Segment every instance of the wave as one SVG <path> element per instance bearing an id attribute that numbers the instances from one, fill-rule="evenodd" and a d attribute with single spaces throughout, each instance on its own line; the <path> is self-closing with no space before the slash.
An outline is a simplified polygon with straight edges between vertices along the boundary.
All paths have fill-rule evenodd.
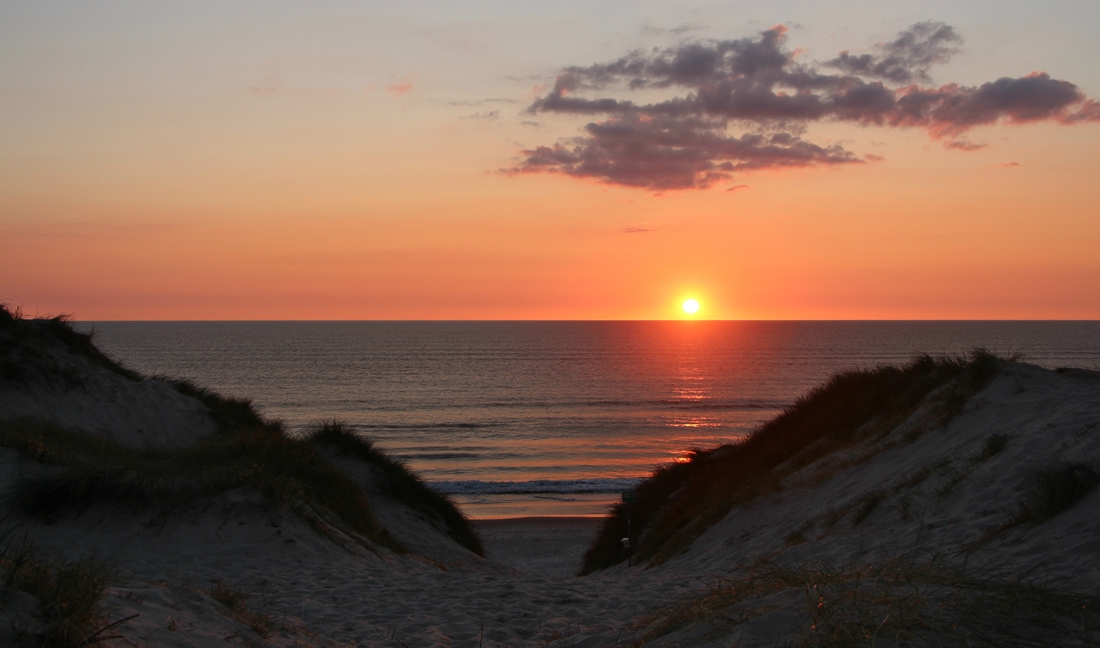
<path id="1" fill-rule="evenodd" d="M 453 495 L 516 494 L 611 494 L 633 489 L 641 480 L 640 478 L 622 478 L 616 479 L 537 480 L 525 481 L 445 480 L 429 482 L 432 487 L 441 493 Z"/>
<path id="2" fill-rule="evenodd" d="M 445 401 L 427 404 L 418 403 L 414 409 L 405 404 L 383 405 L 359 402 L 341 403 L 343 407 L 355 411 L 400 412 L 446 410 L 565 410 L 596 407 L 631 408 L 737 410 L 781 410 L 791 404 L 785 401 L 751 401 L 704 398 L 700 399 L 682 398 L 662 398 L 658 399 L 614 399 L 539 401 L 535 400 L 470 402 L 449 402 Z M 359 427 L 369 428 L 475 428 L 496 426 L 500 423 L 440 422 L 441 423 L 385 424 L 364 424 Z"/>
<path id="3" fill-rule="evenodd" d="M 501 427 L 505 424 L 497 422 L 483 423 L 461 422 L 438 422 L 436 423 L 371 423 L 353 424 L 352 427 L 366 430 L 381 429 L 387 430 L 408 429 L 413 430 L 436 429 L 476 429 L 497 427 Z"/>
<path id="4" fill-rule="evenodd" d="M 676 409 L 753 410 L 767 410 L 782 409 L 787 404 L 776 402 L 761 402 L 727 401 L 708 399 L 651 399 L 649 400 L 607 400 L 585 401 L 584 405 L 597 406 L 635 407 L 640 406 L 661 406 Z"/>

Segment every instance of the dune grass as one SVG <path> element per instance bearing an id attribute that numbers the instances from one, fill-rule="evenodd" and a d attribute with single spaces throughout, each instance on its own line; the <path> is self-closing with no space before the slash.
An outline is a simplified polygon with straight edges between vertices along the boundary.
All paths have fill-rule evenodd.
<path id="1" fill-rule="evenodd" d="M 146 514 L 154 525 L 176 513 L 209 504 L 214 497 L 242 487 L 256 491 L 278 507 L 296 513 L 321 532 L 332 537 L 330 526 L 344 533 L 353 533 L 401 554 L 408 550 L 382 527 L 371 512 L 368 496 L 360 484 L 334 466 L 318 451 L 320 446 L 331 446 L 376 468 L 384 494 L 418 511 L 441 519 L 452 539 L 479 555 L 485 555 L 479 537 L 459 510 L 447 497 L 434 491 L 407 468 L 340 423 L 325 423 L 303 438 L 290 438 L 278 425 L 266 424 L 233 433 L 225 431 L 193 447 L 138 450 L 80 432 L 66 430 L 38 420 L 0 421 L 0 446 L 13 447 L 28 458 L 63 470 L 20 482 L 10 497 L 15 509 L 28 517 L 48 521 L 70 514 L 79 514 L 96 505 L 108 505 Z"/>
<path id="2" fill-rule="evenodd" d="M 739 626 L 761 619 L 777 645 L 835 647 L 888 645 L 893 646 L 1008 646 L 1093 645 L 1100 637 L 1100 597 L 1051 590 L 1032 583 L 977 578 L 947 564 L 940 556 L 920 562 L 904 556 L 867 564 L 855 564 L 841 569 L 820 561 L 798 565 L 765 564 L 757 566 L 744 577 L 720 582 L 708 591 L 643 620 L 638 646 L 687 627 L 710 627 L 718 644 Z M 769 622 L 768 615 L 779 612 L 783 623 Z"/>
<path id="3" fill-rule="evenodd" d="M 1022 525 L 1034 527 L 1050 520 L 1062 512 L 1074 506 L 1100 483 L 1100 474 L 1091 464 L 1076 462 L 1065 462 L 1044 468 L 1032 474 L 1027 481 L 1028 491 L 1018 504 L 1014 514 L 1002 523 L 985 532 L 966 549 L 970 552 L 974 552 L 993 540 Z"/>
<path id="4" fill-rule="evenodd" d="M 1000 453 L 1006 448 L 1011 437 L 1004 434 L 994 434 L 987 438 L 982 449 L 973 459 L 973 463 L 980 463 L 985 461 Z"/>
<path id="5" fill-rule="evenodd" d="M 362 487 L 322 458 L 308 441 L 287 437 L 278 426 L 262 426 L 232 434 L 219 434 L 195 447 L 138 450 L 34 420 L 0 421 L 0 445 L 14 448 L 42 463 L 58 466 L 61 470 L 19 483 L 12 494 L 14 509 L 29 517 L 48 521 L 67 514 L 78 514 L 95 505 L 111 505 L 151 515 L 153 523 L 175 513 L 210 503 L 212 497 L 240 488 L 252 489 L 279 507 L 296 513 L 320 531 L 332 536 L 330 526 L 346 533 L 352 533 L 401 553 L 406 550 L 376 522 Z"/>
<path id="6" fill-rule="evenodd" d="M 307 437 L 308 441 L 316 445 L 333 447 L 342 453 L 356 458 L 374 467 L 378 472 L 380 478 L 378 486 L 383 493 L 415 510 L 436 516 L 445 524 L 449 536 L 459 544 L 480 556 L 484 556 L 484 549 L 478 536 L 465 517 L 448 497 L 432 489 L 402 463 L 394 459 L 375 446 L 372 441 L 353 432 L 347 425 L 337 421 L 328 421 L 317 426 Z"/>
<path id="7" fill-rule="evenodd" d="M 171 383 L 183 395 L 197 399 L 209 408 L 213 419 L 223 434 L 232 434 L 264 427 L 276 427 L 277 423 L 264 420 L 255 409 L 251 399 L 226 397 L 212 390 L 199 386 L 192 381 L 155 375 L 155 379 Z"/>
<path id="8" fill-rule="evenodd" d="M 106 369 L 129 380 L 140 381 L 144 378 L 103 353 L 94 345 L 94 333 L 82 333 L 73 328 L 68 316 L 43 317 L 27 318 L 19 308 L 0 303 L 0 353 L 0 382 L 11 382 L 25 385 L 36 380 L 46 379 L 61 380 L 70 386 L 78 386 L 81 382 L 79 373 L 75 368 L 60 361 L 50 351 L 51 346 L 59 344 L 72 354 L 86 359 L 93 364 Z"/>
<path id="9" fill-rule="evenodd" d="M 1100 481 L 1100 474 L 1090 464 L 1067 462 L 1044 469 L 1034 474 L 1030 481 L 1031 488 L 1029 496 L 1022 501 L 1015 520 L 1019 522 L 1035 526 L 1052 518 L 1071 507 L 1087 495 Z"/>
<path id="10" fill-rule="evenodd" d="M 38 598 L 41 606 L 39 614 L 44 627 L 43 646 L 66 648 L 86 645 L 107 639 L 112 625 L 99 608 L 100 601 L 109 583 L 117 577 L 105 563 L 90 556 L 76 561 L 50 560 L 44 558 L 25 541 L 16 543 L 9 536 L 0 540 L 0 583 L 3 587 L 28 593 Z"/>
<path id="11" fill-rule="evenodd" d="M 660 467 L 637 487 L 637 500 L 631 511 L 637 560 L 658 564 L 685 549 L 702 533 L 736 506 L 782 488 L 784 478 L 819 460 L 860 441 L 887 434 L 908 417 L 935 391 L 934 424 L 944 425 L 961 412 L 967 401 L 999 372 L 1000 360 L 984 350 L 976 350 L 967 358 L 934 358 L 922 355 L 904 367 L 883 367 L 839 373 L 822 386 L 814 389 L 742 442 L 695 453 L 688 463 Z M 626 504 L 614 505 L 586 555 L 582 575 L 626 560 L 619 540 L 626 535 Z M 916 440 L 921 427 L 905 440 Z"/>
<path id="12" fill-rule="evenodd" d="M 219 580 L 206 592 L 226 609 L 234 619 L 249 626 L 260 638 L 267 639 L 274 633 L 279 625 L 263 603 L 258 609 L 251 601 L 253 597 L 252 593 L 229 585 Z"/>

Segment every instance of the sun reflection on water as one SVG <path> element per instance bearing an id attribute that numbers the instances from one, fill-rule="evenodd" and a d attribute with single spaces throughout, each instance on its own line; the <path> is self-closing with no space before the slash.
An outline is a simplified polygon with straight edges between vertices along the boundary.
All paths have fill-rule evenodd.
<path id="1" fill-rule="evenodd" d="M 665 424 L 670 427 L 687 428 L 717 428 L 724 427 L 722 423 L 713 417 L 701 416 L 680 416 L 678 415 L 673 417 Z"/>

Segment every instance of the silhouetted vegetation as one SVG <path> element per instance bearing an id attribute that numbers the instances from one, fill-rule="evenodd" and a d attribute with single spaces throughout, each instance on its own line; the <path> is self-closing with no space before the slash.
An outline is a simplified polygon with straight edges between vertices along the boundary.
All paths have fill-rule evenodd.
<path id="1" fill-rule="evenodd" d="M 20 310 L 0 303 L 0 382 L 12 382 L 25 385 L 37 380 L 61 380 L 70 386 L 80 385 L 80 375 L 76 368 L 59 360 L 56 354 L 50 353 L 50 349 L 59 345 L 75 356 L 82 357 L 95 365 L 109 370 L 129 380 L 140 381 L 143 377 L 102 353 L 94 344 L 94 334 L 77 331 L 66 316 L 26 318 Z"/>
<path id="2" fill-rule="evenodd" d="M 376 486 L 385 494 L 415 510 L 439 517 L 444 523 L 451 538 L 474 553 L 484 556 L 484 551 L 480 539 L 467 520 L 449 498 L 431 488 L 401 462 L 394 459 L 381 450 L 375 447 L 372 441 L 355 433 L 343 423 L 332 421 L 323 423 L 309 434 L 308 440 L 315 444 L 332 447 L 344 454 L 359 459 L 377 470 L 378 481 Z"/>
<path id="3" fill-rule="evenodd" d="M 73 562 L 45 559 L 26 542 L 16 543 L 5 537 L 0 552 L 0 582 L 3 588 L 18 590 L 35 596 L 40 602 L 39 617 L 43 625 L 42 645 L 60 648 L 83 646 L 109 638 L 104 634 L 112 626 L 98 608 L 102 596 L 114 576 L 113 572 L 101 561 L 88 557 Z"/>
<path id="4" fill-rule="evenodd" d="M 173 384 L 180 393 L 198 400 L 208 407 L 220 431 L 224 434 L 232 434 L 264 427 L 279 426 L 277 422 L 264 420 L 255 409 L 251 399 L 225 397 L 209 389 L 197 385 L 191 381 L 158 376 L 155 378 Z"/>
<path id="5" fill-rule="evenodd" d="M 687 548 L 699 535 L 737 506 L 782 488 L 784 478 L 829 455 L 860 441 L 884 436 L 911 415 L 933 391 L 933 424 L 944 425 L 961 412 L 968 400 L 999 372 L 1000 360 L 984 350 L 977 350 L 968 358 L 934 358 L 922 355 L 906 366 L 843 372 L 809 393 L 742 442 L 695 453 L 689 463 L 661 467 L 637 487 L 637 501 L 631 510 L 637 559 L 659 563 Z M 601 531 L 586 554 L 582 573 L 588 573 L 626 560 L 619 540 L 626 536 L 625 504 L 614 505 Z M 915 425 L 904 441 L 912 442 L 926 429 Z M 867 501 L 864 517 L 875 507 Z"/>

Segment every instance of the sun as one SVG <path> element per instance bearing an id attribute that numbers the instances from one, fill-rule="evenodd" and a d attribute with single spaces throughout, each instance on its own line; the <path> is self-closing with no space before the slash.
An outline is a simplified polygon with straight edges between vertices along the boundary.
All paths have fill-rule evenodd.
<path id="1" fill-rule="evenodd" d="M 686 299 L 682 304 L 682 309 L 686 314 L 693 315 L 697 313 L 700 309 L 700 305 L 698 301 L 694 299 Z"/>

